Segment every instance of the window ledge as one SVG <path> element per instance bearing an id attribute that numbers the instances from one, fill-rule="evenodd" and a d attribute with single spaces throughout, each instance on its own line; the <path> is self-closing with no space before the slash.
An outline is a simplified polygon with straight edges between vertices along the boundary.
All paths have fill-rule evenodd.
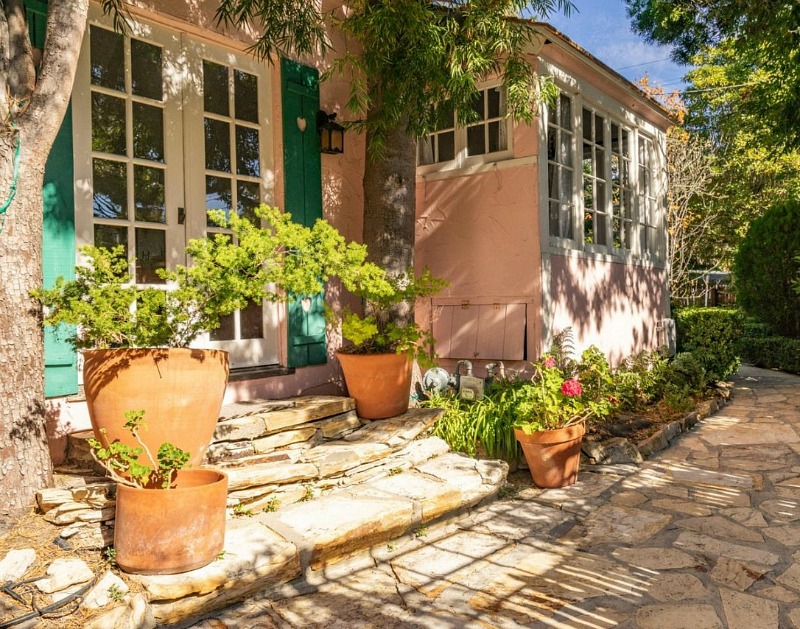
<path id="1" fill-rule="evenodd" d="M 262 365 L 264 366 L 244 367 L 236 368 L 230 370 L 228 381 L 234 382 L 281 376 L 291 375 L 295 373 L 295 368 L 291 368 L 280 365 Z"/>
<path id="2" fill-rule="evenodd" d="M 431 165 L 417 167 L 417 180 L 432 181 L 465 176 L 516 167 L 535 165 L 538 163 L 538 157 L 534 155 L 516 158 L 510 158 L 492 157 L 478 163 L 468 164 L 459 167 L 455 166 L 449 166 L 436 169 Z"/>

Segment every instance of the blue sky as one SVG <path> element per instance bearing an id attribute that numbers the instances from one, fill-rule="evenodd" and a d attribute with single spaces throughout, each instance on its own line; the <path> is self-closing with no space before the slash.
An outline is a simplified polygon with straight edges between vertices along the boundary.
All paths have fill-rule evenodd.
<path id="1" fill-rule="evenodd" d="M 603 62 L 633 82 L 648 72 L 652 83 L 660 83 L 668 92 L 683 87 L 682 77 L 688 69 L 669 61 L 670 48 L 645 43 L 642 38 L 631 30 L 625 3 L 621 0 L 571 0 L 576 8 L 568 18 L 561 14 L 553 14 L 546 21 Z"/>

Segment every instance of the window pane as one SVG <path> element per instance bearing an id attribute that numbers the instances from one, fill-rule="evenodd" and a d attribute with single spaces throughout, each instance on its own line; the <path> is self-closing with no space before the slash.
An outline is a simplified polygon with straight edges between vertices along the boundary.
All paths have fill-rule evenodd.
<path id="1" fill-rule="evenodd" d="M 125 91 L 124 66 L 124 55 L 123 36 L 116 33 L 93 25 L 90 28 L 90 46 L 91 80 L 92 84 L 120 91 Z"/>
<path id="2" fill-rule="evenodd" d="M 629 138 L 629 132 L 623 128 L 622 133 L 622 154 L 625 158 L 630 156 Z"/>
<path id="3" fill-rule="evenodd" d="M 573 192 L 573 181 L 572 172 L 573 171 L 561 168 L 560 171 L 560 181 L 561 189 L 559 198 L 563 201 L 571 201 Z"/>
<path id="4" fill-rule="evenodd" d="M 94 245 L 97 247 L 103 247 L 109 249 L 121 245 L 125 248 L 125 255 L 127 258 L 128 252 L 128 231 L 126 227 L 122 227 L 103 225 L 94 225 Z"/>
<path id="5" fill-rule="evenodd" d="M 435 140 L 433 136 L 428 136 L 419 140 L 418 149 L 418 160 L 421 165 L 426 165 L 434 163 L 434 158 L 433 149 Z"/>
<path id="6" fill-rule="evenodd" d="M 562 204 L 560 218 L 561 237 L 571 239 L 573 238 L 572 205 Z"/>
<path id="7" fill-rule="evenodd" d="M 227 178 L 222 177 L 206 176 L 206 211 L 211 210 L 224 210 L 227 217 L 232 204 L 232 197 L 231 180 Z M 218 227 L 218 225 L 209 218 L 207 221 L 207 226 L 212 227 Z"/>
<path id="8" fill-rule="evenodd" d="M 160 47 L 139 40 L 131 39 L 131 55 L 132 65 L 131 69 L 132 79 L 132 93 L 136 95 L 161 100 L 163 96 L 162 87 L 162 52 Z"/>
<path id="9" fill-rule="evenodd" d="M 237 186 L 237 211 L 239 216 L 247 219 L 256 224 L 260 221 L 253 210 L 260 205 L 260 187 L 258 183 L 252 182 L 239 182 Z"/>
<path id="10" fill-rule="evenodd" d="M 132 103 L 133 123 L 133 143 L 134 157 L 153 161 L 164 162 L 164 136 L 163 111 L 160 107 L 156 107 L 139 103 Z"/>
<path id="11" fill-rule="evenodd" d="M 548 195 L 550 198 L 557 199 L 559 198 L 558 193 L 559 189 L 558 182 L 558 167 L 552 164 L 548 164 Z"/>
<path id="12" fill-rule="evenodd" d="M 595 115 L 595 127 L 594 131 L 595 143 L 600 145 L 604 145 L 604 118 L 599 115 Z"/>
<path id="13" fill-rule="evenodd" d="M 595 238 L 595 243 L 599 245 L 607 245 L 607 214 L 596 213 Z"/>
<path id="14" fill-rule="evenodd" d="M 603 149 L 599 148 L 595 148 L 595 173 L 598 178 L 602 179 L 606 179 L 605 153 Z"/>
<path id="15" fill-rule="evenodd" d="M 228 69 L 224 66 L 203 60 L 203 69 L 204 109 L 208 112 L 226 116 L 230 116 L 229 105 L 228 78 Z"/>
<path id="16" fill-rule="evenodd" d="M 497 118 L 503 115 L 501 108 L 501 93 L 500 88 L 496 87 L 497 88 L 492 88 L 487 91 L 488 109 L 488 118 Z"/>
<path id="17" fill-rule="evenodd" d="M 258 177 L 260 173 L 259 146 L 259 131 L 257 129 L 236 125 L 236 148 L 237 174 Z"/>
<path id="18" fill-rule="evenodd" d="M 454 114 L 452 106 L 450 103 L 446 103 L 439 107 L 436 113 L 437 120 L 436 125 L 436 130 L 449 129 L 454 128 Z"/>
<path id="19" fill-rule="evenodd" d="M 596 181 L 596 196 L 595 201 L 598 212 L 606 212 L 607 210 L 606 203 L 607 205 L 606 194 L 606 187 L 604 183 L 600 181 Z"/>
<path id="20" fill-rule="evenodd" d="M 438 161 L 449 161 L 455 159 L 455 143 L 454 139 L 455 135 L 455 131 L 448 131 L 437 134 L 438 140 Z"/>
<path id="21" fill-rule="evenodd" d="M 468 155 L 477 155 L 486 153 L 484 126 L 482 125 L 467 127 L 467 143 Z"/>
<path id="22" fill-rule="evenodd" d="M 551 161 L 556 161 L 557 131 L 555 127 L 548 126 L 547 143 L 547 159 Z"/>
<path id="23" fill-rule="evenodd" d="M 135 220 L 156 223 L 166 223 L 164 169 L 134 165 L 134 204 Z"/>
<path id="24" fill-rule="evenodd" d="M 556 107 L 550 104 L 547 105 L 548 119 L 548 124 L 558 125 L 558 119 Z"/>
<path id="25" fill-rule="evenodd" d="M 559 203 L 555 201 L 550 201 L 549 206 L 549 222 L 550 236 L 559 237 L 561 236 L 560 228 Z"/>
<path id="26" fill-rule="evenodd" d="M 501 126 L 501 122 L 496 121 L 488 123 L 489 152 L 495 152 L 505 150 L 505 137 L 501 137 Z"/>
<path id="27" fill-rule="evenodd" d="M 592 114 L 588 109 L 583 109 L 582 114 L 582 131 L 584 139 L 591 140 L 592 136 Z"/>
<path id="28" fill-rule="evenodd" d="M 136 228 L 136 283 L 160 284 L 166 282 L 156 274 L 156 270 L 166 268 L 166 251 L 165 238 L 166 232 L 162 230 Z"/>
<path id="29" fill-rule="evenodd" d="M 559 154 L 560 156 L 558 161 L 562 164 L 572 166 L 572 134 L 562 130 L 559 133 Z"/>
<path id="30" fill-rule="evenodd" d="M 234 77 L 235 117 L 241 120 L 258 123 L 258 95 L 257 88 L 258 80 L 256 76 L 239 70 L 234 70 Z"/>
<path id="31" fill-rule="evenodd" d="M 230 143 L 229 124 L 225 122 L 205 118 L 204 122 L 205 132 L 205 146 L 206 168 L 210 170 L 214 170 L 231 173 Z"/>
<path id="32" fill-rule="evenodd" d="M 571 100 L 565 95 L 561 94 L 559 99 L 560 107 L 560 126 L 566 129 L 572 129 L 573 125 L 572 123 L 571 104 Z"/>
<path id="33" fill-rule="evenodd" d="M 220 327 L 210 332 L 210 340 L 215 341 L 233 340 L 235 337 L 235 324 L 234 313 L 221 317 L 221 323 Z"/>
<path id="34" fill-rule="evenodd" d="M 584 207 L 588 210 L 594 208 L 594 197 L 593 184 L 592 180 L 588 178 L 584 178 Z"/>
<path id="35" fill-rule="evenodd" d="M 244 309 L 240 311 L 240 335 L 241 339 L 254 339 L 263 337 L 263 309 L 261 304 L 251 304 Z"/>
<path id="36" fill-rule="evenodd" d="M 126 155 L 125 99 L 98 93 L 92 93 L 92 150 L 107 153 L 119 155 Z"/>
<path id="37" fill-rule="evenodd" d="M 478 114 L 479 119 L 486 119 L 485 110 L 484 93 L 486 92 L 481 91 L 473 97 L 472 103 L 472 107 L 474 111 Z"/>
<path id="38" fill-rule="evenodd" d="M 93 216 L 97 218 L 118 219 L 127 220 L 127 169 L 125 163 L 96 159 L 93 162 Z"/>
<path id="39" fill-rule="evenodd" d="M 620 152 L 619 139 L 619 126 L 615 123 L 610 124 L 611 132 L 611 145 L 612 151 Z"/>

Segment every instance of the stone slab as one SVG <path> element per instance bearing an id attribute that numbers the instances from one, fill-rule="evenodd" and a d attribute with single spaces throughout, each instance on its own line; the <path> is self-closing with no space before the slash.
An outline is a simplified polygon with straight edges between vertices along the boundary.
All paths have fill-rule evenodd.
<path id="1" fill-rule="evenodd" d="M 448 453 L 430 460 L 418 466 L 417 471 L 453 484 L 459 489 L 462 495 L 462 506 L 472 506 L 488 496 L 494 494 L 505 481 L 508 471 L 508 465 L 503 461 L 487 460 L 481 461 L 473 459 L 454 453 Z"/>
<path id="2" fill-rule="evenodd" d="M 756 626 L 760 629 L 780 629 L 778 607 L 775 602 L 760 597 L 721 588 L 720 593 L 728 629 L 752 629 Z"/>
<path id="3" fill-rule="evenodd" d="M 622 547 L 611 552 L 614 558 L 627 564 L 653 570 L 669 570 L 698 567 L 704 565 L 699 559 L 677 549 L 652 547 L 640 547 L 628 548 Z"/>
<path id="4" fill-rule="evenodd" d="M 756 531 L 735 523 L 721 516 L 710 516 L 677 520 L 676 525 L 693 531 L 715 537 L 721 539 L 729 539 L 746 542 L 757 543 L 763 543 L 764 539 L 762 535 Z"/>
<path id="5" fill-rule="evenodd" d="M 263 454 L 278 448 L 284 447 L 296 443 L 301 443 L 306 441 L 316 434 L 317 430 L 315 427 L 312 426 L 282 431 L 268 436 L 257 438 L 252 441 L 252 446 L 255 454 Z"/>
<path id="6" fill-rule="evenodd" d="M 716 446 L 744 446 L 758 444 L 771 444 L 780 445 L 800 442 L 800 437 L 789 425 L 779 424 L 772 425 L 768 431 L 762 426 L 755 424 L 733 424 L 722 427 L 714 425 L 713 429 L 708 429 L 705 425 L 700 436 L 709 444 Z"/>
<path id="7" fill-rule="evenodd" d="M 359 443 L 368 442 L 381 443 L 395 449 L 407 444 L 433 425 L 445 412 L 441 409 L 419 408 L 411 408 L 405 413 L 397 417 L 381 420 L 368 421 L 362 428 L 344 437 L 344 440 L 350 443 Z"/>
<path id="8" fill-rule="evenodd" d="M 768 567 L 758 565 L 751 563 L 747 563 L 724 557 L 720 557 L 710 574 L 713 579 L 718 582 L 741 591 L 747 590 L 753 583 L 769 571 Z"/>
<path id="9" fill-rule="evenodd" d="M 532 500 L 516 499 L 514 500 L 499 500 L 459 521 L 459 526 L 472 531 L 498 536 L 510 541 L 522 542 L 548 536 L 556 529 L 575 519 L 572 514 Z"/>
<path id="10" fill-rule="evenodd" d="M 671 520 L 670 516 L 632 507 L 605 504 L 601 506 L 570 531 L 564 538 L 581 545 L 586 546 L 599 543 L 632 544 L 645 542 L 663 529 Z"/>
<path id="11" fill-rule="evenodd" d="M 335 439 L 340 437 L 361 427 L 362 423 L 358 418 L 355 411 L 353 410 L 322 421 L 318 424 L 324 438 L 329 439 Z"/>
<path id="12" fill-rule="evenodd" d="M 260 522 L 295 542 L 301 548 L 306 562 L 314 570 L 341 559 L 358 550 L 362 550 L 378 543 L 390 540 L 411 529 L 413 525 L 414 504 L 412 500 L 397 498 L 377 498 L 361 497 L 340 492 L 308 502 L 299 503 L 273 513 L 266 513 L 256 516 Z"/>
<path id="13" fill-rule="evenodd" d="M 724 556 L 746 562 L 750 562 L 772 566 L 780 562 L 780 557 L 776 554 L 769 551 L 719 540 L 708 536 L 687 531 L 680 534 L 674 544 L 680 549 L 691 552 L 719 557 Z"/>
<path id="14" fill-rule="evenodd" d="M 400 497 L 412 500 L 416 507 L 415 520 L 425 523 L 460 508 L 463 502 L 461 493 L 456 484 L 415 472 L 408 472 L 385 477 L 365 484 L 359 487 L 359 496 L 392 497 Z"/>
<path id="15" fill-rule="evenodd" d="M 333 396 L 304 396 L 291 399 L 295 404 L 294 408 L 277 410 L 262 414 L 267 428 L 270 432 L 285 429 L 289 427 L 319 420 L 342 414 L 355 409 L 355 402 L 352 398 Z"/>
<path id="16" fill-rule="evenodd" d="M 713 606 L 702 604 L 692 604 L 682 605 L 673 604 L 669 605 L 659 605 L 642 607 L 636 612 L 637 629 L 724 629 L 723 625 L 716 613 Z"/>
<path id="17" fill-rule="evenodd" d="M 317 468 L 311 464 L 298 463 L 285 465 L 277 464 L 255 465 L 244 467 L 225 469 L 228 475 L 229 491 L 231 491 L 264 485 L 288 483 L 314 479 L 319 476 Z"/>
<path id="18" fill-rule="evenodd" d="M 709 590 L 705 588 L 700 580 L 694 575 L 687 573 L 669 573 L 671 574 L 660 575 L 655 578 L 648 589 L 648 594 L 660 602 L 677 602 L 695 599 L 702 599 L 709 596 Z"/>

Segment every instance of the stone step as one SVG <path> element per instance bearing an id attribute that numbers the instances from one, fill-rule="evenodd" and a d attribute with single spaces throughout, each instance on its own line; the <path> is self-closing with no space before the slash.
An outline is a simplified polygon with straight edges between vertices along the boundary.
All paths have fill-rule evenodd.
<path id="1" fill-rule="evenodd" d="M 427 524 L 463 514 L 477 504 L 491 499 L 504 484 L 508 468 L 504 462 L 475 460 L 448 451 L 414 464 L 408 469 L 266 513 L 251 516 L 229 517 L 224 554 L 218 560 L 203 568 L 179 575 L 133 576 L 140 586 L 148 608 L 158 626 L 187 623 L 262 591 L 277 587 L 303 576 L 310 581 L 330 564 L 420 530 Z M 430 442 L 441 441 L 434 438 L 415 442 L 405 448 L 409 462 L 436 450 Z M 108 626 L 112 614 L 120 614 L 113 609 L 94 619 L 86 627 L 97 629 Z"/>

